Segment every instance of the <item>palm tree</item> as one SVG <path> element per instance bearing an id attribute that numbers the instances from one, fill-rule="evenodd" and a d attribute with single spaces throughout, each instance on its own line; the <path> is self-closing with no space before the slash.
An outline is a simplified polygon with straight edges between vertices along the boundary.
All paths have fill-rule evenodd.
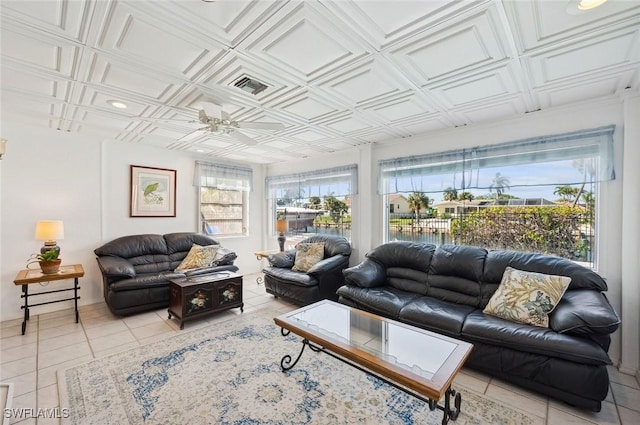
<path id="1" fill-rule="evenodd" d="M 505 190 L 510 188 L 509 184 L 510 182 L 509 178 L 505 176 L 501 175 L 501 173 L 497 172 L 494 178 L 492 183 L 489 188 L 490 192 L 495 188 L 497 199 L 500 199 L 503 194 L 504 194 Z"/>
<path id="2" fill-rule="evenodd" d="M 320 209 L 322 201 L 321 201 L 320 197 L 314 196 L 313 196 L 309 198 L 309 203 L 311 208 L 314 209 Z"/>
<path id="3" fill-rule="evenodd" d="M 457 199 L 461 201 L 467 200 L 470 201 L 474 200 L 474 195 L 470 192 L 465 191 L 459 194 Z"/>
<path id="4" fill-rule="evenodd" d="M 427 210 L 431 201 L 430 198 L 421 192 L 414 192 L 407 198 L 409 208 L 415 212 L 416 222 L 418 225 L 419 221 L 420 210 L 423 206 Z"/>
<path id="5" fill-rule="evenodd" d="M 559 196 L 563 201 L 568 202 L 575 197 L 578 198 L 579 196 L 579 189 L 574 187 L 564 185 L 566 186 L 557 186 L 553 193 L 555 195 Z"/>
<path id="6" fill-rule="evenodd" d="M 457 199 L 458 195 L 457 190 L 451 187 L 448 187 L 444 190 L 443 195 L 443 199 L 446 201 L 452 201 Z"/>
<path id="7" fill-rule="evenodd" d="M 584 177 L 583 182 L 580 188 L 577 192 L 574 202 L 574 206 L 576 205 L 584 190 L 587 178 L 592 181 L 596 171 L 595 165 L 593 159 L 589 160 L 581 159 L 577 159 L 572 162 L 573 167 L 582 172 Z"/>

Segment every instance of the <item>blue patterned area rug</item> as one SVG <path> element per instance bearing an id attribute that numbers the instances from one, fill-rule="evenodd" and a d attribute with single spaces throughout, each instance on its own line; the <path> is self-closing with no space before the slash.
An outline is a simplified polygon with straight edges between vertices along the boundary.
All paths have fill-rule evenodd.
<path id="1" fill-rule="evenodd" d="M 63 424 L 229 424 L 246 425 L 269 424 L 440 424 L 443 418 L 440 410 L 430 411 L 427 404 L 323 353 L 316 353 L 306 349 L 299 363 L 286 374 L 280 371 L 280 360 L 286 353 L 295 358 L 301 347 L 300 339 L 292 334 L 285 338 L 271 320 L 265 317 L 247 315 L 225 322 L 208 326 L 125 352 L 94 360 L 72 368 L 58 371 L 60 406 L 70 408 L 70 417 L 63 419 Z M 462 412 L 452 425 L 475 424 L 531 424 L 537 422 L 531 416 L 499 404 L 487 397 L 456 386 L 462 393 Z"/>

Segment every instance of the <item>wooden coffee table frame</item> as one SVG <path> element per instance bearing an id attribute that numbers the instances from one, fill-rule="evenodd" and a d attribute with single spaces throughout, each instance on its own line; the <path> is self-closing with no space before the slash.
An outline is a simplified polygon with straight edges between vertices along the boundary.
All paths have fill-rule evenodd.
<path id="1" fill-rule="evenodd" d="M 443 425 L 447 424 L 451 420 L 456 420 L 460 412 L 461 400 L 461 394 L 451 388 L 452 381 L 466 360 L 472 349 L 473 345 L 468 343 L 414 327 L 340 304 L 340 306 L 362 315 L 408 328 L 416 329 L 420 332 L 457 344 L 453 352 L 431 379 L 424 378 L 398 365 L 384 360 L 369 352 L 359 349 L 358 347 L 316 332 L 312 328 L 301 326 L 299 321 L 292 320 L 288 317 L 317 304 L 334 302 L 328 300 L 324 300 L 317 303 L 274 318 L 275 323 L 281 327 L 281 335 L 286 336 L 292 332 L 302 337 L 302 348 L 294 361 L 290 355 L 283 356 L 280 364 L 283 372 L 290 370 L 297 364 L 307 346 L 314 352 L 323 352 L 357 369 L 376 377 L 398 389 L 407 393 L 427 403 L 432 411 L 438 409 L 443 411 Z M 444 406 L 438 403 L 444 396 Z"/>

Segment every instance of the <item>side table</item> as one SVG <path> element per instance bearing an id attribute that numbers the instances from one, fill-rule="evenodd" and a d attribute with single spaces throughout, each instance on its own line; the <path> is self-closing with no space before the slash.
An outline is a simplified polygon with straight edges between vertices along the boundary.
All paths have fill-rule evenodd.
<path id="1" fill-rule="evenodd" d="M 24 300 L 24 305 L 20 307 L 24 310 L 24 319 L 22 323 L 22 335 L 24 335 L 26 330 L 26 324 L 30 316 L 30 307 L 72 300 L 74 300 L 76 324 L 79 320 L 78 307 L 78 291 L 80 288 L 78 285 L 78 278 L 84 276 L 84 270 L 81 264 L 76 264 L 72 265 L 62 265 L 57 273 L 49 274 L 43 274 L 40 269 L 25 269 L 20 271 L 14 280 L 14 285 L 21 285 L 23 294 L 21 296 Z M 74 279 L 74 286 L 69 288 L 40 292 L 29 295 L 28 288 L 30 284 L 48 282 L 68 279 Z M 32 297 L 47 294 L 74 290 L 74 297 L 56 300 L 33 304 L 29 304 L 29 296 Z"/>
<path id="2" fill-rule="evenodd" d="M 275 254 L 280 252 L 282 251 L 276 250 L 260 250 L 262 251 L 258 251 L 254 252 L 254 256 L 255 254 L 257 260 L 260 261 L 263 259 L 268 259 L 270 255 Z M 260 286 L 263 282 L 263 278 L 260 274 L 256 279 L 256 283 Z"/>

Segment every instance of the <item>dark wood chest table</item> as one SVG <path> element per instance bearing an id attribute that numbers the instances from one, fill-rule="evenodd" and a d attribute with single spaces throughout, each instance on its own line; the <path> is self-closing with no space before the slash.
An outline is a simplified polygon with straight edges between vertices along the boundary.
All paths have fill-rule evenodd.
<path id="1" fill-rule="evenodd" d="M 239 307 L 243 312 L 242 289 L 242 276 L 236 273 L 226 271 L 216 273 L 170 280 L 170 298 L 168 312 L 169 320 L 174 316 L 180 320 L 180 329 L 184 329 L 184 322 L 213 314 L 222 311 Z"/>

